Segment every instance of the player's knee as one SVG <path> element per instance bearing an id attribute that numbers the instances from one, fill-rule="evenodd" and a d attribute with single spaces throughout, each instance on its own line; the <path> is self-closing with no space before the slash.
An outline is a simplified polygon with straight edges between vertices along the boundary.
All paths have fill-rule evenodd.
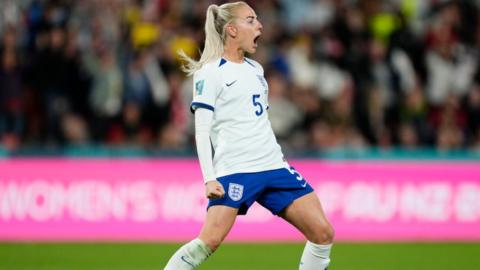
<path id="1" fill-rule="evenodd" d="M 205 243 L 210 249 L 213 252 L 218 249 L 219 245 L 220 246 L 223 241 L 224 240 L 220 237 L 211 237 L 207 239 L 205 239 Z"/>
<path id="2" fill-rule="evenodd" d="M 314 243 L 319 244 L 329 244 L 333 242 L 334 236 L 334 230 L 332 226 L 328 223 L 322 223 L 322 225 L 318 225 L 315 229 L 313 234 L 309 240 Z"/>

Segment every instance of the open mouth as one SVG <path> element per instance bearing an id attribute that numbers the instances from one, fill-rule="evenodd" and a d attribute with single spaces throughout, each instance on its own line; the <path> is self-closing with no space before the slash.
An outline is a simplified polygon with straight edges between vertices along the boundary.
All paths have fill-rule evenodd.
<path id="1" fill-rule="evenodd" d="M 257 45 L 258 45 L 258 41 L 260 37 L 260 35 L 257 35 L 254 39 L 254 44 Z"/>

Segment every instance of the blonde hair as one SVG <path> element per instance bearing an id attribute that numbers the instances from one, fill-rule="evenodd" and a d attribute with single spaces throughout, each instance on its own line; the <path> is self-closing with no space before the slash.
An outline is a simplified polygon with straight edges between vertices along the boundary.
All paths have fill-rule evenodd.
<path id="1" fill-rule="evenodd" d="M 205 28 L 205 42 L 204 49 L 199 60 L 197 61 L 186 55 L 184 51 L 180 50 L 178 53 L 182 59 L 187 63 L 181 69 L 189 75 L 191 75 L 205 64 L 211 61 L 219 58 L 223 55 L 226 38 L 226 33 L 225 26 L 235 19 L 234 12 L 240 5 L 247 5 L 244 1 L 238 1 L 240 2 L 227 3 L 220 6 L 213 4 L 208 7 L 206 15 Z"/>

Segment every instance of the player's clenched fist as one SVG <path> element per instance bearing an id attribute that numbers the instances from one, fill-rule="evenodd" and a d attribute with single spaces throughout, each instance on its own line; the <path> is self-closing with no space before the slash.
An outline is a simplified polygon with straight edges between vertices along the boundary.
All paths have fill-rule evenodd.
<path id="1" fill-rule="evenodd" d="M 224 197 L 225 191 L 221 183 L 217 181 L 210 181 L 206 183 L 206 197 L 210 199 L 216 199 Z"/>

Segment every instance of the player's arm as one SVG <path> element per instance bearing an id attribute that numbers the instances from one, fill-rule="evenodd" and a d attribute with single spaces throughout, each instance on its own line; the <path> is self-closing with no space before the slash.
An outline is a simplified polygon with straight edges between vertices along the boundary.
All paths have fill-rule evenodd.
<path id="1" fill-rule="evenodd" d="M 206 187 L 206 196 L 211 199 L 224 197 L 225 192 L 223 187 L 216 179 L 213 166 L 212 153 L 210 138 L 210 133 L 211 127 L 213 120 L 213 111 L 207 109 L 201 108 L 195 109 L 195 135 L 197 151 L 200 164 Z"/>

